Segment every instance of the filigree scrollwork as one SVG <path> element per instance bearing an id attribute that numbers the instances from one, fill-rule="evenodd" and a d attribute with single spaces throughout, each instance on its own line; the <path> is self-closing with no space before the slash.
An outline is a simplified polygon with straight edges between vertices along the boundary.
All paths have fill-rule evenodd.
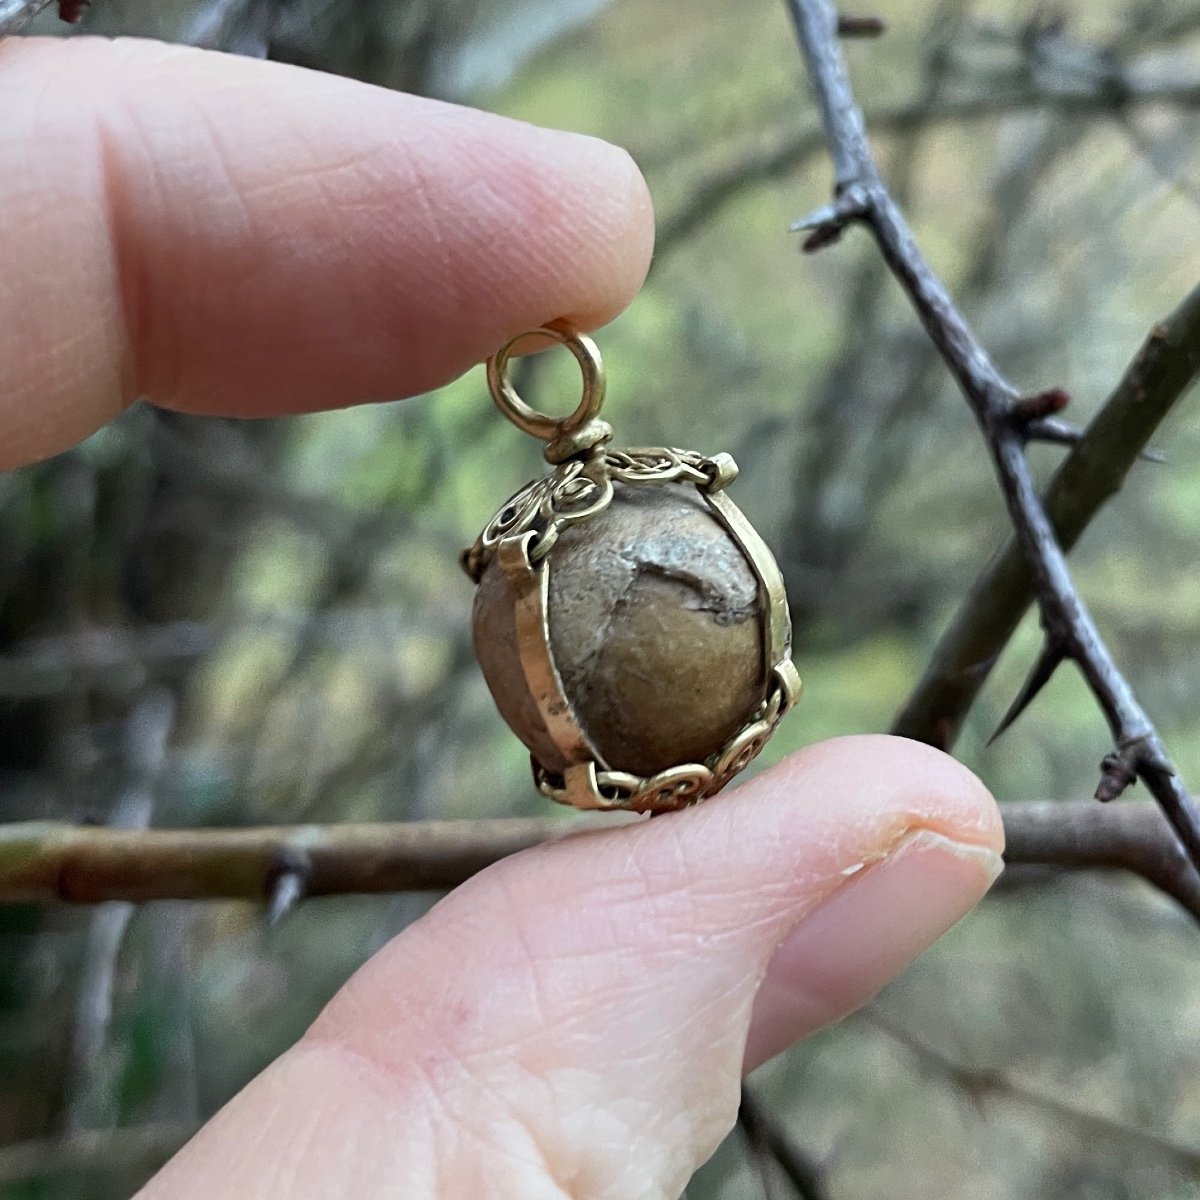
<path id="1" fill-rule="evenodd" d="M 558 802 L 578 808 L 643 812 L 666 812 L 689 806 L 710 794 L 714 780 L 712 772 L 703 764 L 681 764 L 645 778 L 623 772 L 597 770 L 594 763 L 584 764 L 585 770 L 572 769 L 566 777 L 552 774 L 534 760 L 533 769 L 535 784 L 543 795 Z"/>
<path id="2" fill-rule="evenodd" d="M 461 559 L 464 570 L 477 583 L 491 560 L 500 541 L 505 537 L 518 536 L 528 530 L 536 520 L 543 501 L 553 484 L 553 476 L 547 476 L 530 482 L 507 500 L 485 527 L 471 547 L 463 552 Z"/>
<path id="3" fill-rule="evenodd" d="M 694 451 L 663 447 L 611 449 L 606 453 L 606 466 L 613 480 L 627 484 L 689 482 L 704 490 L 714 486 L 726 487 L 737 475 L 737 468 L 731 456 L 722 453 L 710 459 Z"/>
<path id="4" fill-rule="evenodd" d="M 799 678 L 790 658 L 774 667 L 770 692 L 754 718 L 705 763 L 682 764 L 646 778 L 624 772 L 601 770 L 592 762 L 570 769 L 568 777 L 550 772 L 533 759 L 534 783 L 542 794 L 558 802 L 579 808 L 649 812 L 675 811 L 717 794 L 758 756 L 799 694 Z"/>
<path id="5" fill-rule="evenodd" d="M 606 454 L 606 465 L 612 478 L 626 484 L 654 483 L 659 484 L 680 481 L 701 485 L 707 481 L 699 467 L 702 457 L 692 452 L 663 447 L 650 448 L 631 448 L 611 450 Z"/>
<path id="6" fill-rule="evenodd" d="M 552 473 L 526 485 L 501 507 L 473 545 L 460 556 L 465 572 L 478 583 L 502 538 L 520 535 L 533 528 L 539 533 L 530 551 L 534 562 L 546 556 L 564 526 L 602 512 L 611 503 L 613 482 L 634 486 L 687 481 L 703 491 L 721 491 L 737 476 L 737 465 L 728 453 L 707 457 L 696 452 L 665 447 L 605 449 L 586 459 L 571 459 L 559 465 Z"/>
<path id="7" fill-rule="evenodd" d="M 612 483 L 601 459 L 587 461 L 573 460 L 563 463 L 550 474 L 528 484 L 507 501 L 489 522 L 472 546 L 462 554 L 463 569 L 477 583 L 504 538 L 519 536 L 532 529 L 538 533 L 530 552 L 535 562 L 546 555 L 562 527 L 594 515 L 608 506 L 612 497 Z"/>
<path id="8" fill-rule="evenodd" d="M 726 747 L 712 767 L 713 782 L 708 794 L 714 794 L 726 785 L 755 759 L 765 746 L 775 728 L 774 723 L 766 719 L 749 723 Z"/>

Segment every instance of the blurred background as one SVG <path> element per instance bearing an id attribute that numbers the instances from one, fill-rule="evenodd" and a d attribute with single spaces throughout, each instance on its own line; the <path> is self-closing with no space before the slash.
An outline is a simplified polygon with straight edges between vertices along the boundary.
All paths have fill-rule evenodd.
<path id="1" fill-rule="evenodd" d="M 0 479 L 0 818 L 189 826 L 546 814 L 521 747 L 497 717 L 468 649 L 471 588 L 455 560 L 506 494 L 541 470 L 535 445 L 498 419 L 477 371 L 433 396 L 287 421 L 200 420 L 138 407 L 73 452 Z M 886 729 L 968 584 L 1008 530 L 977 430 L 864 235 L 804 258 L 787 223 L 826 201 L 831 176 L 791 28 L 777 0 L 96 0 L 76 32 L 134 33 L 265 55 L 598 135 L 627 146 L 649 176 L 661 230 L 650 282 L 629 312 L 600 334 L 618 440 L 731 451 L 743 467 L 735 496 L 775 548 L 787 578 L 807 699 L 770 745 L 763 762 L 824 735 Z M 865 1011 L 760 1071 L 758 1089 L 816 1175 L 813 1196 L 850 1200 L 918 1196 L 1170 1200 L 1200 1194 L 1200 935 L 1170 904 L 1140 882 L 1091 876 L 1003 888 Z M 887 35 L 847 49 L 883 165 L 928 252 L 1010 378 L 1026 388 L 1067 387 L 1081 422 L 1099 405 L 1146 333 L 1200 278 L 1200 2 L 1083 0 L 1051 9 L 1022 0 L 880 0 Z M 202 1120 L 298 1036 L 348 973 L 431 902 L 432 896 L 310 900 L 268 929 L 260 906 L 228 903 L 0 910 L 0 1200 L 120 1200 Z M 1082 591 L 1187 778 L 1200 780 L 1200 424 L 1186 401 L 1156 438 L 1170 461 L 1140 467 L 1073 556 Z M 972 714 L 958 751 L 1003 800 L 1089 796 L 1109 734 L 1076 676 L 1064 670 L 1010 734 L 984 747 L 1037 650 L 1037 623 L 1027 619 Z M 736 1134 L 689 1186 L 689 1200 L 763 1196 L 762 1185 Z M 570 361 L 539 363 L 528 385 L 543 399 L 575 386 Z M 1112 80 L 1134 80 L 1145 99 L 1122 106 Z M 1037 446 L 1032 457 L 1048 473 L 1062 451 Z M 66 32 L 48 11 L 33 30 Z"/>

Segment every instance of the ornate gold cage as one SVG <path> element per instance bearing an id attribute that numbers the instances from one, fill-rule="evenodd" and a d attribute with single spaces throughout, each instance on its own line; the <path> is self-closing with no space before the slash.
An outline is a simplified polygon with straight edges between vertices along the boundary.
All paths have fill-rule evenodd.
<path id="1" fill-rule="evenodd" d="M 622 809 L 640 812 L 663 812 L 681 808 L 715 794 L 759 754 L 784 714 L 798 701 L 802 684 L 790 657 L 791 625 L 782 577 L 770 550 L 725 490 L 737 475 L 737 465 L 727 453 L 708 458 L 692 451 L 664 448 L 606 449 L 602 441 L 587 452 L 560 462 L 552 473 L 527 485 L 503 506 L 461 558 L 465 571 L 477 584 L 493 560 L 504 573 L 516 597 L 515 619 L 521 671 L 547 733 L 568 765 L 562 773 L 551 772 L 533 756 L 534 783 L 548 798 L 583 809 Z M 549 624 L 550 553 L 564 528 L 597 516 L 613 502 L 614 484 L 641 487 L 683 482 L 692 484 L 752 567 L 761 603 L 764 661 L 766 665 L 765 698 L 738 733 L 704 762 L 683 763 L 645 778 L 610 768 L 588 737 L 565 691 L 553 658 Z"/>

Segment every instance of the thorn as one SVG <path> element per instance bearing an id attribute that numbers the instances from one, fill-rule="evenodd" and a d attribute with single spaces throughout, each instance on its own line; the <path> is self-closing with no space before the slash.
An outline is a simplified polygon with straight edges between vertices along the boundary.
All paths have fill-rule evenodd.
<path id="1" fill-rule="evenodd" d="M 1020 691 L 987 743 L 989 747 L 1003 734 L 1007 731 L 1052 677 L 1056 669 L 1067 657 L 1065 652 L 1054 642 L 1047 642 Z"/>
<path id="2" fill-rule="evenodd" d="M 1030 421 L 1021 431 L 1026 441 L 1042 442 L 1072 446 L 1077 445 L 1085 437 L 1085 430 L 1078 426 L 1050 417 Z M 1151 447 L 1144 450 L 1138 456 L 1139 460 L 1157 464 L 1164 464 L 1169 460 L 1164 451 Z"/>
<path id="3" fill-rule="evenodd" d="M 839 13 L 837 25 L 837 32 L 840 37 L 849 38 L 873 38 L 881 36 L 888 29 L 885 20 L 878 16 L 858 16 Z"/>
<path id="4" fill-rule="evenodd" d="M 791 222 L 789 226 L 789 232 L 798 232 L 817 229 L 842 222 L 846 219 L 838 203 L 834 203 L 825 206 Z"/>
<path id="5" fill-rule="evenodd" d="M 275 926 L 305 895 L 311 871 L 311 863 L 305 853 L 285 848 L 277 857 L 277 861 L 268 879 L 268 896 L 266 910 L 266 919 L 268 926 Z"/>
<path id="6" fill-rule="evenodd" d="M 866 216 L 869 210 L 869 197 L 862 187 L 856 184 L 849 186 L 837 196 L 834 202 L 792 222 L 788 232 L 812 231 L 802 244 L 802 248 L 806 253 L 818 250 L 837 241 L 846 226 L 852 221 Z"/>
<path id="7" fill-rule="evenodd" d="M 1026 441 L 1036 441 L 1073 446 L 1079 443 L 1085 434 L 1083 428 L 1052 418 L 1042 418 L 1033 420 L 1025 424 L 1022 431 Z"/>
<path id="8" fill-rule="evenodd" d="M 276 876 L 267 904 L 266 918 L 268 926 L 275 926 L 298 902 L 303 897 L 304 883 L 303 876 L 298 872 L 286 871 Z"/>

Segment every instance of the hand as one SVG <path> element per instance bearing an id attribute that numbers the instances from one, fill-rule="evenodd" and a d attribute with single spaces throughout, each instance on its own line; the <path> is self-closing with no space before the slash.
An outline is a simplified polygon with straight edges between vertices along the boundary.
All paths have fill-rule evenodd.
<path id="1" fill-rule="evenodd" d="M 967 770 L 926 746 L 864 736 L 815 745 L 725 797 L 653 822 L 575 837 L 514 857 L 463 885 L 353 977 L 301 1042 L 249 1086 L 144 1190 L 146 1200 L 618 1197 L 673 1198 L 734 1123 L 741 1073 L 862 1003 L 976 901 L 1000 869 L 1001 828 L 993 801 Z M 652 240 L 651 203 L 631 159 L 606 144 L 283 67 L 149 44 L 81 41 L 0 45 L 0 261 L 0 466 L 11 467 L 66 448 L 141 396 L 182 411 L 245 415 L 296 412 L 433 389 L 477 362 L 516 332 L 562 316 L 589 327 L 626 306 L 645 276 Z"/>

